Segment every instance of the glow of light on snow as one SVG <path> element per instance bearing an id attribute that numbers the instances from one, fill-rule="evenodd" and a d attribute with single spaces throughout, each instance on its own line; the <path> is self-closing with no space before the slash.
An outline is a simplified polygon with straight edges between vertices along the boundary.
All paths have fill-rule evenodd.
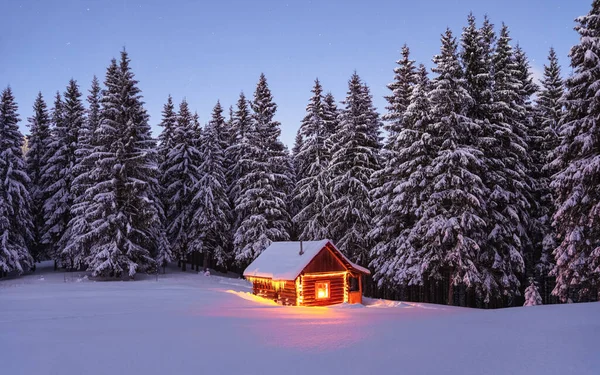
<path id="1" fill-rule="evenodd" d="M 0 347 L 3 353 L 2 369 L 5 373 L 42 374 L 59 373 L 64 375 L 122 373 L 126 367 L 144 375 L 200 373 L 266 375 L 286 373 L 333 374 L 390 374 L 394 373 L 455 374 L 538 374 L 561 373 L 595 374 L 600 365 L 595 336 L 600 304 L 559 305 L 486 311 L 446 306 L 368 299 L 362 299 L 366 306 L 344 304 L 328 307 L 300 307 L 280 306 L 250 294 L 251 284 L 244 280 L 184 272 L 173 267 L 156 279 L 147 276 L 131 282 L 93 282 L 80 272 L 66 273 L 53 271 L 52 262 L 44 262 L 33 275 L 0 281 Z"/>

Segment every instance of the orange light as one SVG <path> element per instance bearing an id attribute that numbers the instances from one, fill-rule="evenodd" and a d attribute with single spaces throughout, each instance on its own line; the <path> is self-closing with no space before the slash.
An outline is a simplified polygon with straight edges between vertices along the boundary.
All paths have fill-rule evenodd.
<path id="1" fill-rule="evenodd" d="M 286 284 L 286 280 L 274 280 L 266 278 L 250 277 L 246 277 L 247 280 L 254 284 L 263 285 L 270 285 L 274 290 L 279 291 L 285 289 Z"/>
<path id="2" fill-rule="evenodd" d="M 349 273 L 347 272 L 349 271 L 342 271 L 338 272 L 320 273 L 307 274 L 303 275 L 303 277 L 310 278 L 316 278 L 332 276 L 344 276 Z"/>
<path id="3" fill-rule="evenodd" d="M 303 303 L 303 299 L 302 280 L 302 276 L 297 277 L 295 282 L 296 290 L 296 304 L 297 306 L 301 306 Z"/>
<path id="4" fill-rule="evenodd" d="M 317 282 L 315 286 L 316 290 L 316 298 L 319 299 L 325 299 L 329 298 L 329 291 L 330 287 L 329 286 L 329 282 Z"/>

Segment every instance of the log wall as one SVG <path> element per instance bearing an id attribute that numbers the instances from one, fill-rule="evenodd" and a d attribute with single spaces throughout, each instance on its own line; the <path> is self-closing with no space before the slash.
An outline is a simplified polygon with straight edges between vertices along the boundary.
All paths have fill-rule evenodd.
<path id="1" fill-rule="evenodd" d="M 253 294 L 266 299 L 272 300 L 284 305 L 296 305 L 297 300 L 296 295 L 295 281 L 285 281 L 283 287 L 276 288 L 270 279 L 253 279 L 252 283 L 253 285 Z"/>
<path id="2" fill-rule="evenodd" d="M 326 306 L 336 304 L 344 303 L 344 295 L 347 285 L 344 275 L 329 276 L 313 277 L 317 275 L 307 275 L 302 277 L 302 286 L 303 306 Z M 330 282 L 330 298 L 326 299 L 317 299 L 315 286 L 317 282 L 324 282 L 326 281 Z"/>

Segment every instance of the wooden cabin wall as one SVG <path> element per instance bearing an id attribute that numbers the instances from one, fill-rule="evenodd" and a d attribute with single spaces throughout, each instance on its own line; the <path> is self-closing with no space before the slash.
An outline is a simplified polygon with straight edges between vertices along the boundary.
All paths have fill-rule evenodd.
<path id="1" fill-rule="evenodd" d="M 271 300 L 277 300 L 276 292 L 271 282 L 271 280 L 267 279 L 256 279 L 252 281 L 253 287 L 253 294 L 254 294 L 263 298 Z"/>
<path id="2" fill-rule="evenodd" d="M 278 296 L 277 302 L 283 305 L 296 305 L 297 301 L 297 296 L 295 282 L 293 281 L 285 281 L 285 287 L 277 292 Z"/>
<path id="3" fill-rule="evenodd" d="M 313 275 L 307 275 L 302 278 L 302 284 L 303 306 L 324 306 L 343 303 L 345 290 L 347 286 L 344 275 L 334 276 L 313 277 Z M 315 284 L 318 282 L 323 282 L 326 281 L 330 281 L 330 299 L 316 299 L 316 295 Z"/>
<path id="4" fill-rule="evenodd" d="M 333 253 L 332 251 L 327 248 L 323 248 L 310 262 L 304 269 L 303 271 L 305 274 L 309 274 L 323 272 L 332 272 L 345 271 L 346 268 L 338 259 Z"/>
<path id="5" fill-rule="evenodd" d="M 296 289 L 294 281 L 285 281 L 285 285 L 282 289 L 276 290 L 271 280 L 269 279 L 253 279 L 253 294 L 266 299 L 272 300 L 284 305 L 296 305 L 297 300 L 296 297 Z"/>

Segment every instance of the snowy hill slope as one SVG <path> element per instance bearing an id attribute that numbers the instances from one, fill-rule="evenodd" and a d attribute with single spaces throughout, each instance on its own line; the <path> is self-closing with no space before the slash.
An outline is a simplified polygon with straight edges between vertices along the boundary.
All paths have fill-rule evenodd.
<path id="1" fill-rule="evenodd" d="M 43 269 L 34 275 L 0 282 L 0 367 L 5 374 L 146 374 L 419 374 L 600 374 L 600 303 L 520 308 L 486 311 L 431 305 L 369 300 L 370 306 L 340 306 L 329 308 L 302 308 L 277 306 L 248 294 L 249 284 L 242 280 L 192 274 L 173 273 L 131 282 L 95 282 Z"/>

